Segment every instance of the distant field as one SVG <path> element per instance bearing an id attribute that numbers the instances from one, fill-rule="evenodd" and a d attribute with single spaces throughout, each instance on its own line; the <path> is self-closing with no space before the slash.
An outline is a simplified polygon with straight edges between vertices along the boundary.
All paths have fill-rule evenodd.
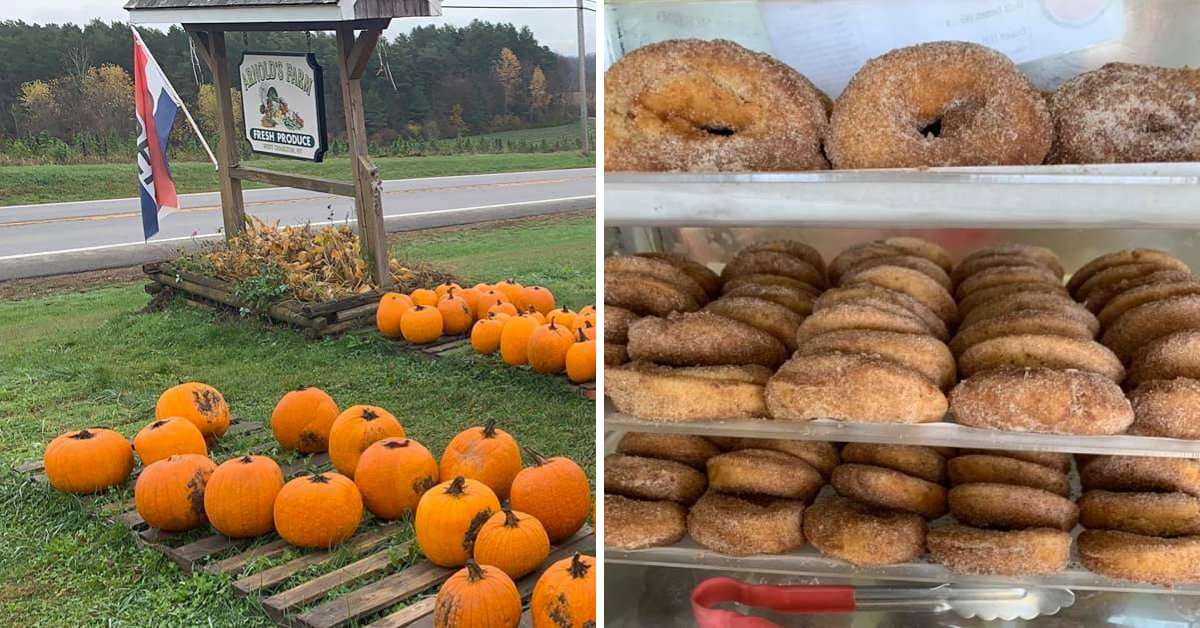
<path id="1" fill-rule="evenodd" d="M 524 141 L 534 143 L 543 141 L 552 142 L 560 140 L 573 141 L 581 136 L 579 122 L 556 126 L 481 134 L 462 138 L 476 141 L 481 138 L 489 141 L 497 139 L 504 141 Z M 595 132 L 595 119 L 589 119 L 590 136 L 594 138 Z M 453 145 L 456 140 L 452 139 L 436 140 L 436 144 Z"/>

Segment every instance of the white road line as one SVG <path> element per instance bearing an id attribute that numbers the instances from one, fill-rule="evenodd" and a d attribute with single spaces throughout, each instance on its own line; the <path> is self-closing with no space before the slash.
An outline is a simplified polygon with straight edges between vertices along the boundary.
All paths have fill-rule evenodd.
<path id="1" fill-rule="evenodd" d="M 147 241 L 139 241 L 23 254 L 0 256 L 0 261 L 22 259 L 45 256 L 141 246 L 146 247 L 159 244 L 191 240 L 202 240 L 223 237 L 220 233 L 165 238 Z M 505 208 L 590 199 L 594 200 L 596 195 L 585 195 L 532 201 L 424 211 L 412 213 L 383 215 L 383 219 L 404 218 Z M 326 221 L 307 223 L 313 226 L 322 226 L 357 222 L 355 218 L 344 220 Z"/>

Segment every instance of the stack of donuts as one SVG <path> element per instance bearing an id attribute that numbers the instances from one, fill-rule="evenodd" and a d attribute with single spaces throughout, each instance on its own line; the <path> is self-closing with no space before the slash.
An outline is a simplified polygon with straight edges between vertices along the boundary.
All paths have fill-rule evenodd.
<path id="1" fill-rule="evenodd" d="M 948 166 L 1187 161 L 1200 159 L 1200 70 L 1113 63 L 1067 80 L 1046 99 L 1008 57 L 985 46 L 964 42 L 930 42 L 893 50 L 865 63 L 834 102 L 804 76 L 776 59 L 725 40 L 680 39 L 653 43 L 623 56 L 605 75 L 605 169 L 612 171 L 743 171 Z"/>
<path id="2" fill-rule="evenodd" d="M 629 433 L 624 436 L 616 453 L 605 456 L 604 501 L 606 526 L 605 543 L 627 549 L 638 549 L 673 544 L 683 537 L 688 506 L 696 502 L 707 489 L 707 479 L 703 469 L 706 460 L 720 452 L 711 442 L 700 436 L 680 436 L 645 433 Z"/>

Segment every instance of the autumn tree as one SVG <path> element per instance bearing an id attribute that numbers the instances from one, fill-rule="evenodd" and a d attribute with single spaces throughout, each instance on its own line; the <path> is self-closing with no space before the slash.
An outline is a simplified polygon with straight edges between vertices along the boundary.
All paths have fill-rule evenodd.
<path id="1" fill-rule="evenodd" d="M 453 131 L 456 137 L 461 137 L 469 128 L 463 117 L 463 108 L 461 104 L 454 104 L 448 119 L 447 124 Z"/>
<path id="2" fill-rule="evenodd" d="M 504 111 L 505 115 L 509 114 L 511 105 L 521 88 L 521 64 L 517 56 L 510 48 L 504 47 L 500 51 L 494 63 L 494 72 L 503 90 L 504 100 Z"/>
<path id="3" fill-rule="evenodd" d="M 31 136 L 43 131 L 52 132 L 57 131 L 57 122 L 59 118 L 59 108 L 49 82 L 38 80 L 21 84 L 16 112 L 21 132 Z"/>
<path id="4" fill-rule="evenodd" d="M 204 132 L 210 139 L 219 137 L 220 113 L 214 84 L 205 83 L 200 86 L 198 97 L 198 109 L 199 119 L 198 123 Z M 233 107 L 233 116 L 235 128 L 235 135 L 241 132 L 240 130 L 243 125 L 243 105 L 240 91 L 234 87 L 230 89 Z"/>
<path id="5" fill-rule="evenodd" d="M 550 103 L 550 96 L 547 87 L 547 80 L 540 66 L 535 66 L 529 82 L 530 105 L 535 114 L 540 115 L 544 114 Z"/>

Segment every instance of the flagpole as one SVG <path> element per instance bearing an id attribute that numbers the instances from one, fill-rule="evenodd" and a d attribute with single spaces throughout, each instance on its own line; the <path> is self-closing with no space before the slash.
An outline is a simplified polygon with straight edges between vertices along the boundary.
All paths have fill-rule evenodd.
<path id="1" fill-rule="evenodd" d="M 214 170 L 219 170 L 218 162 L 214 154 L 208 144 L 203 134 L 194 120 L 182 98 L 176 93 L 169 81 L 165 81 L 165 86 L 182 110 L 186 118 L 209 157 L 214 166 Z M 133 34 L 144 47 L 145 44 L 136 28 L 131 21 L 129 26 Z"/>

